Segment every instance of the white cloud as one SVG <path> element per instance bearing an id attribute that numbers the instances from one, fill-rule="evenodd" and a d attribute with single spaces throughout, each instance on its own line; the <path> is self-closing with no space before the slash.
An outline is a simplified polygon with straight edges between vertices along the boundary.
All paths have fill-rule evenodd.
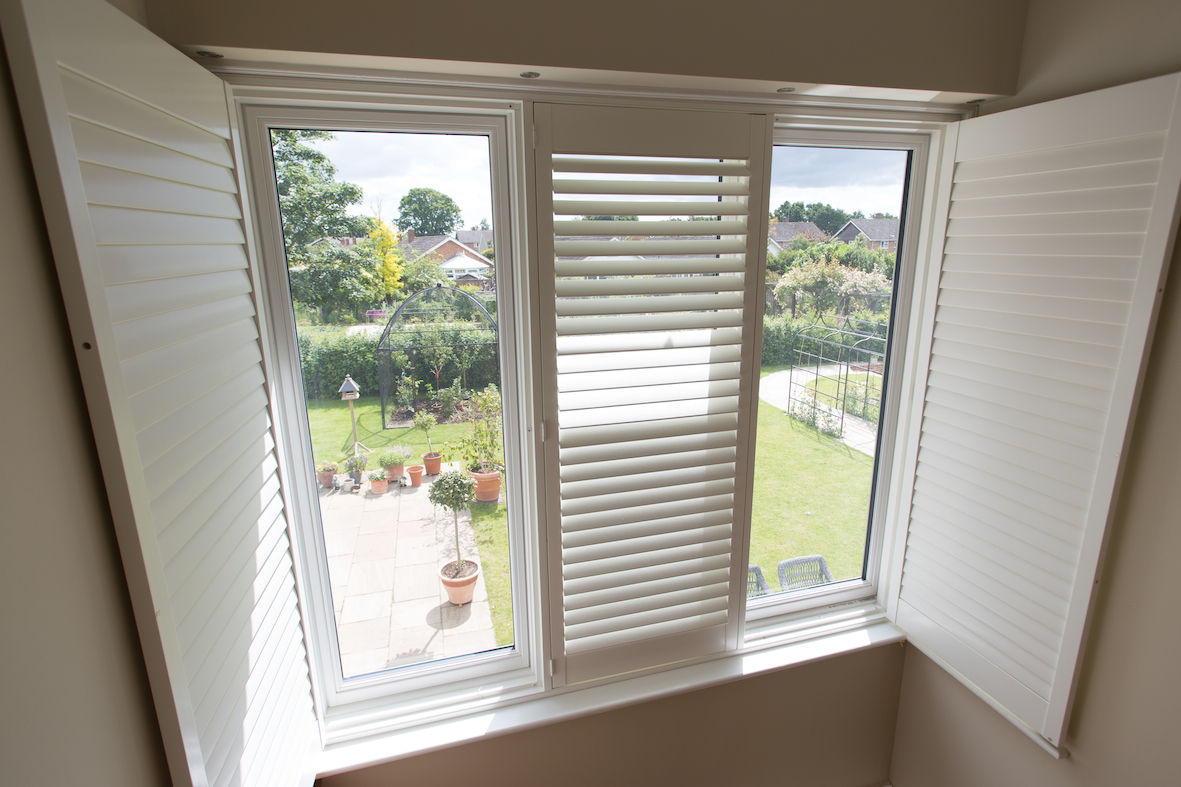
<path id="1" fill-rule="evenodd" d="M 383 132 L 335 132 L 333 140 L 312 143 L 327 155 L 337 169 L 337 179 L 354 183 L 363 188 L 363 201 L 349 212 L 356 214 L 380 216 L 390 222 L 397 218 L 399 201 L 413 187 L 433 188 L 453 198 L 462 210 L 462 228 L 476 225 L 483 219 L 492 220 L 490 169 L 488 139 L 482 136 L 443 134 L 423 134 Z"/>
<path id="2" fill-rule="evenodd" d="M 773 210 L 785 201 L 810 203 L 823 202 L 848 212 L 861 211 L 867 215 L 880 212 L 900 215 L 907 157 L 905 151 L 776 146 L 772 160 L 770 206 Z"/>

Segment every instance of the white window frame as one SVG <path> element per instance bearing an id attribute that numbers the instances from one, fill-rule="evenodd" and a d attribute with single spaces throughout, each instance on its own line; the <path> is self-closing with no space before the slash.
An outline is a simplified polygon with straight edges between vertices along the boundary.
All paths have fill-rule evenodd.
<path id="1" fill-rule="evenodd" d="M 239 102 L 239 114 L 259 253 L 261 314 L 268 324 L 265 339 L 271 348 L 269 369 L 284 484 L 294 529 L 307 633 L 312 643 L 309 655 L 324 722 L 330 728 L 340 708 L 368 702 L 385 704 L 385 711 L 407 721 L 424 713 L 433 714 L 461 699 L 481 694 L 507 695 L 538 690 L 542 679 L 536 653 L 539 589 L 535 569 L 535 533 L 524 523 L 534 521 L 532 455 L 525 444 L 529 438 L 530 387 L 527 300 L 521 296 L 526 284 L 521 179 L 518 167 L 521 111 L 516 107 L 483 108 L 425 106 L 411 109 L 402 102 L 389 108 L 328 107 L 304 98 L 279 104 Z M 270 129 L 299 128 L 339 131 L 467 134 L 488 137 L 498 256 L 504 263 L 497 266 L 502 385 L 504 392 L 506 479 L 513 502 L 508 508 L 515 646 L 350 678 L 341 675 L 334 610 L 314 476 L 312 458 L 272 158 Z"/>
<path id="2" fill-rule="evenodd" d="M 902 235 L 906 240 L 896 266 L 896 288 L 889 332 L 888 361 L 884 403 L 879 423 L 879 440 L 869 519 L 869 537 L 865 555 L 866 577 L 788 593 L 778 593 L 747 600 L 745 640 L 749 646 L 796 628 L 798 618 L 825 606 L 862 602 L 882 604 L 883 555 L 890 531 L 906 518 L 899 518 L 893 486 L 906 477 L 896 437 L 905 434 L 910 408 L 904 406 L 903 391 L 913 386 L 915 356 L 910 339 L 918 334 L 912 321 L 920 310 L 915 309 L 916 281 L 921 281 L 921 268 L 930 262 L 922 227 L 929 211 L 925 201 L 932 192 L 932 154 L 939 149 L 934 128 L 902 133 L 873 130 L 823 130 L 794 128 L 777 123 L 772 145 L 853 149 L 885 149 L 909 152 L 910 168 L 905 187 Z M 758 325 L 761 333 L 761 313 Z"/>

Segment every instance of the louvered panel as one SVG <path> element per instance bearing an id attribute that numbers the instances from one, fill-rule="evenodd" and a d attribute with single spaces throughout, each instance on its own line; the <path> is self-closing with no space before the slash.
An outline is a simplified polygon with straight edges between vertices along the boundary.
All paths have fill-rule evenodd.
<path id="1" fill-rule="evenodd" d="M 1158 161 L 1149 160 L 1135 162 L 1089 167 L 1077 169 L 1021 175 L 956 183 L 952 193 L 955 201 L 990 197 L 1053 193 L 1067 194 L 1081 190 L 1119 188 L 1144 184 L 1154 185 L 1158 177 L 1160 166 Z"/>
<path id="2" fill-rule="evenodd" d="M 184 155 L 163 146 L 114 130 L 77 119 L 71 119 L 70 124 L 74 139 L 77 145 L 79 162 L 117 168 L 151 177 L 184 183 L 196 187 L 236 194 L 236 184 L 231 171 L 222 166 Z"/>
<path id="3" fill-rule="evenodd" d="M 987 402 L 1005 405 L 1029 413 L 1086 429 L 1095 430 L 1101 429 L 1104 422 L 1103 412 L 1096 408 L 1082 407 L 1067 403 L 1049 400 L 1045 397 L 1010 388 L 995 385 L 978 378 L 971 378 L 944 371 L 932 371 L 928 379 L 928 388 L 971 397 Z"/>
<path id="4" fill-rule="evenodd" d="M 82 0 L 20 0 L 0 8 L 48 220 L 107 486 L 173 784 L 311 784 L 307 758 L 317 741 L 304 643 L 298 613 L 283 497 L 279 485 L 240 204 L 224 84 L 105 3 Z"/>
<path id="5" fill-rule="evenodd" d="M 1118 352 L 1116 348 L 1077 341 L 1038 337 L 1010 331 L 965 326 L 949 322 L 940 322 L 935 337 L 959 343 L 972 342 L 993 349 L 1024 354 L 1100 367 L 1113 368 L 1118 362 Z"/>
<path id="6" fill-rule="evenodd" d="M 188 337 L 130 357 L 121 364 L 129 395 L 135 396 L 183 374 L 190 369 L 220 357 L 225 347 L 234 347 L 258 338 L 257 326 L 252 320 L 234 319 L 213 327 L 207 324 L 196 324 L 186 333 Z"/>
<path id="7" fill-rule="evenodd" d="M 959 198 L 953 189 L 953 204 L 949 211 L 949 218 L 956 219 L 995 216 L 1027 216 L 1033 214 L 1069 213 L 1091 211 L 1147 209 L 1151 207 L 1154 191 L 1152 185 L 1139 185 L 1061 193 L 1014 195 L 973 199 Z"/>
<path id="8" fill-rule="evenodd" d="M 1165 133 L 1150 133 L 1081 144 L 988 157 L 976 160 L 962 160 L 957 163 L 954 176 L 956 182 L 994 178 L 1040 172 L 1066 171 L 1102 165 L 1121 164 L 1149 160 L 1159 160 L 1163 154 Z"/>
<path id="9" fill-rule="evenodd" d="M 1033 275 L 1011 275 L 992 272 L 960 273 L 945 270 L 940 286 L 950 289 L 1033 295 L 1048 295 L 1052 297 L 1129 302 L 1132 294 L 1133 282 L 1081 277 L 1048 277 Z"/>
<path id="10" fill-rule="evenodd" d="M 243 374 L 236 376 L 199 396 L 195 396 L 190 404 L 145 428 L 139 433 L 138 442 L 141 453 L 147 462 L 154 462 L 198 432 L 212 427 L 218 418 L 252 398 L 256 403 L 265 401 L 265 395 L 262 391 L 263 375 L 256 364 Z"/>
<path id="11" fill-rule="evenodd" d="M 194 187 L 188 185 L 93 164 L 83 164 L 81 168 L 85 184 L 87 200 L 93 205 L 102 205 L 141 210 L 149 210 L 178 213 L 185 210 L 194 215 L 228 219 L 241 219 L 241 212 L 235 196 L 224 192 Z"/>
<path id="12" fill-rule="evenodd" d="M 245 271 L 238 270 L 171 279 L 160 279 L 115 285 L 107 289 L 107 298 L 113 322 L 117 323 L 219 301 L 250 292 L 250 281 Z"/>
<path id="13" fill-rule="evenodd" d="M 1004 461 L 981 451 L 976 452 L 971 458 L 971 466 L 963 464 L 963 452 L 955 445 L 934 434 L 923 435 L 920 444 L 920 451 L 926 451 L 939 457 L 941 462 L 958 463 L 959 468 L 979 468 L 982 472 L 1001 477 L 1022 486 L 1027 486 L 1066 506 L 1077 507 L 1080 494 L 1086 490 L 1085 480 L 1072 476 L 1071 482 L 1060 482 L 1044 473 L 1032 471 Z"/>
<path id="14" fill-rule="evenodd" d="M 153 315 L 122 323 L 113 327 L 120 352 L 120 358 L 125 361 L 139 355 L 193 338 L 197 334 L 208 329 L 210 323 L 223 326 L 239 323 L 249 332 L 249 323 L 253 323 L 254 305 L 250 298 L 243 293 L 223 300 L 206 303 L 180 310 Z"/>
<path id="15" fill-rule="evenodd" d="M 962 530 L 993 534 L 998 544 L 1006 544 L 1011 551 L 1039 558 L 1044 554 L 1066 565 L 1071 565 L 1077 551 L 1076 544 L 1065 541 L 1049 533 L 1031 528 L 986 505 L 967 505 L 953 492 L 937 484 L 920 478 L 915 483 L 915 507 L 936 511 L 944 522 L 954 525 Z"/>
<path id="16" fill-rule="evenodd" d="M 240 245 L 156 246 L 145 245 L 141 246 L 103 246 L 98 252 L 104 284 L 110 285 L 147 280 L 246 269 L 249 265 L 244 249 Z"/>
<path id="17" fill-rule="evenodd" d="M 964 574 L 964 578 L 972 581 L 982 592 L 976 594 L 980 603 L 998 614 L 1012 618 L 1012 624 L 1048 647 L 1054 647 L 1061 632 L 1061 617 L 1066 608 L 1069 591 L 1069 579 L 1055 581 L 1036 572 L 1023 571 L 1024 562 L 1002 549 L 985 547 L 977 551 L 979 540 L 973 541 L 971 534 L 932 517 L 926 509 L 916 509 L 914 535 L 921 552 L 925 548 L 938 569 L 948 574 L 959 575 L 962 569 L 973 573 Z"/>
<path id="18" fill-rule="evenodd" d="M 236 347 L 228 347 L 216 363 L 201 364 L 134 398 L 134 416 L 136 428 L 143 430 L 155 424 L 232 379 L 243 376 L 261 385 L 263 378 L 258 366 L 260 360 L 257 345 L 253 343 L 244 343 Z"/>
<path id="19" fill-rule="evenodd" d="M 1181 149 L 1171 128 L 1181 77 L 1173 76 L 965 122 L 958 129 L 935 304 L 928 335 L 929 351 L 896 616 L 919 647 L 951 666 L 972 688 L 1023 725 L 1042 742 L 1057 746 L 1062 734 L 1093 581 L 1165 248 L 1164 235 L 1173 221 L 1181 167 Z"/>
<path id="20" fill-rule="evenodd" d="M 963 307 L 945 304 L 938 308 L 936 318 L 939 324 L 951 324 L 975 328 L 987 328 L 1017 333 L 1021 335 L 1080 342 L 1108 347 L 1119 347 L 1123 337 L 1123 327 L 1114 323 L 1089 322 L 1085 319 L 1070 319 L 1037 314 L 1019 314 L 1003 311 L 992 311 L 970 306 Z"/>
<path id="21" fill-rule="evenodd" d="M 742 589 L 730 581 L 740 563 L 731 546 L 732 526 L 744 516 L 735 496 L 746 471 L 736 449 L 748 417 L 750 338 L 741 329 L 757 295 L 753 275 L 765 242 L 760 229 L 761 159 L 765 127 L 756 119 L 733 114 L 539 105 L 538 167 L 545 181 L 538 198 L 546 245 L 541 257 L 554 259 L 543 278 L 556 335 L 549 346 L 548 411 L 557 429 L 550 447 L 558 583 L 555 590 L 564 599 L 560 620 L 555 620 L 560 685 L 701 656 L 717 649 L 738 631 L 730 612 Z M 584 216 L 637 216 L 628 222 L 586 221 Z M 665 570 L 672 564 L 685 564 L 679 573 Z"/>
<path id="22" fill-rule="evenodd" d="M 1049 691 L 1052 670 L 1039 669 L 1039 665 L 1030 657 L 1022 658 L 1023 651 L 1012 643 L 997 636 L 981 621 L 968 610 L 950 603 L 943 594 L 941 586 L 932 587 L 921 581 L 913 578 L 916 571 L 912 569 L 912 578 L 908 581 L 904 573 L 904 581 L 909 597 L 920 601 L 925 614 L 1014 679 L 1044 700 Z"/>

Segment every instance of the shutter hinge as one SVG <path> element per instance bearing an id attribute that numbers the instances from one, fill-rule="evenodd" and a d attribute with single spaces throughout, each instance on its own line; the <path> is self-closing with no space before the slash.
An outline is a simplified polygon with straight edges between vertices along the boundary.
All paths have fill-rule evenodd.
<path id="1" fill-rule="evenodd" d="M 548 439 L 548 433 L 547 424 L 544 419 L 540 422 L 541 440 L 544 444 Z"/>
<path id="2" fill-rule="evenodd" d="M 556 670 L 556 659 L 550 659 L 548 662 L 548 677 L 554 677 Z"/>

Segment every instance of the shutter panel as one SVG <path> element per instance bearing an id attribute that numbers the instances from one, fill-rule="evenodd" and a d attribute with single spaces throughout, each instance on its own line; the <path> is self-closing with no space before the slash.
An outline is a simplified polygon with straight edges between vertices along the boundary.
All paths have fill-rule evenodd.
<path id="1" fill-rule="evenodd" d="M 750 115 L 538 105 L 537 110 L 543 321 L 547 425 L 557 426 L 546 445 L 553 590 L 562 603 L 554 621 L 557 683 L 575 683 L 703 656 L 735 644 L 745 582 L 730 582 L 743 571 L 749 468 L 743 457 L 750 433 L 752 332 L 764 247 L 766 118 Z M 582 216 L 637 216 L 636 221 L 589 221 Z"/>
<path id="2" fill-rule="evenodd" d="M 29 0 L 5 5 L 4 32 L 36 170 L 173 780 L 178 784 L 311 784 L 310 753 L 318 743 L 284 507 L 279 483 L 224 89 L 220 81 L 106 4 L 95 0 Z"/>
<path id="3" fill-rule="evenodd" d="M 945 239 L 928 343 L 929 358 L 896 619 L 916 646 L 936 659 L 1048 749 L 1060 743 L 1123 446 L 1170 243 L 1181 172 L 1176 75 L 962 122 L 954 148 Z"/>

